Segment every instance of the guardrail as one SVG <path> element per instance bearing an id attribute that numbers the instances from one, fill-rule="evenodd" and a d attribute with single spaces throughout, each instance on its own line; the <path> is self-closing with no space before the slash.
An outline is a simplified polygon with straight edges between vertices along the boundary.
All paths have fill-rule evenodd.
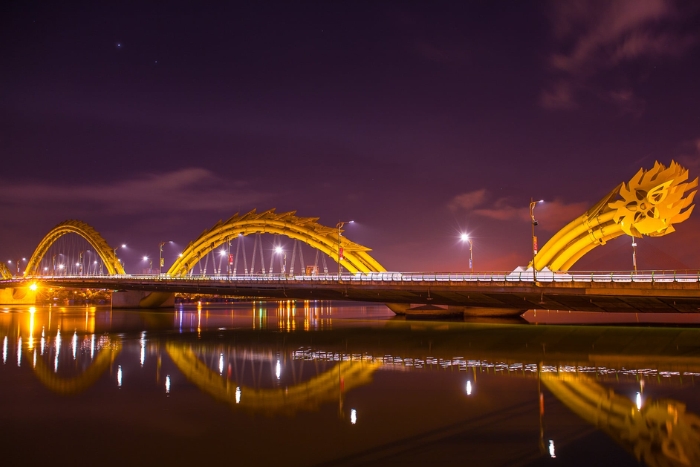
<path id="1" fill-rule="evenodd" d="M 531 283 L 536 281 L 531 271 L 515 271 L 511 272 L 486 272 L 466 273 L 444 272 L 389 272 L 342 274 L 339 278 L 338 274 L 303 275 L 271 274 L 228 275 L 224 274 L 175 276 L 164 274 L 145 275 L 140 274 L 110 275 L 79 275 L 37 276 L 19 277 L 11 280 L 22 280 L 106 279 L 126 279 L 170 282 L 185 281 L 252 282 L 293 282 L 298 283 L 319 282 L 370 283 L 382 282 L 401 283 L 424 282 L 451 283 L 482 282 L 514 282 Z M 608 272 L 594 271 L 582 271 L 562 273 L 547 271 L 537 271 L 536 282 L 548 283 L 576 282 L 599 283 L 689 283 L 700 282 L 700 270 L 674 271 L 612 271 Z"/>

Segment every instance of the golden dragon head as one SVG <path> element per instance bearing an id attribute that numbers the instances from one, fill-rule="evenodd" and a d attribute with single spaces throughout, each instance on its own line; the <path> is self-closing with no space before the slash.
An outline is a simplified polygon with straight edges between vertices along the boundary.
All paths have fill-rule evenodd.
<path id="1" fill-rule="evenodd" d="M 640 169 L 630 181 L 621 185 L 619 192 L 622 199 L 609 203 L 608 208 L 616 210 L 613 220 L 620 225 L 623 231 L 630 236 L 639 237 L 643 235 L 654 236 L 662 236 L 675 231 L 673 224 L 685 221 L 690 215 L 694 207 L 692 203 L 697 190 L 692 191 L 685 196 L 688 191 L 698 186 L 698 178 L 690 182 L 686 182 L 688 178 L 688 170 L 672 160 L 668 168 L 658 162 L 648 171 Z"/>

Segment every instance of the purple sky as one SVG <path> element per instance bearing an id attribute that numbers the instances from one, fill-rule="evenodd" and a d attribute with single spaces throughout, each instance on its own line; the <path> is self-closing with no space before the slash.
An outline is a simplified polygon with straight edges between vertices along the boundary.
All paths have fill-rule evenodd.
<path id="1" fill-rule="evenodd" d="M 252 209 L 294 210 L 332 227 L 338 220 L 357 219 L 346 236 L 373 249 L 374 256 L 389 270 L 467 270 L 468 250 L 457 239 L 462 230 L 473 235 L 476 270 L 509 270 L 528 262 L 530 235 L 527 207 L 531 197 L 548 201 L 537 208 L 540 243 L 642 167 L 678 160 L 696 177 L 700 172 L 700 4 L 651 0 L 587 2 L 235 2 L 204 7 L 198 2 L 86 2 L 83 6 L 16 1 L 0 14 L 0 219 L 0 261 L 30 255 L 42 237 L 58 222 L 73 218 L 91 223 L 113 246 L 126 241 L 133 250 L 157 256 L 157 242 L 170 238 L 183 246 L 219 220 Z M 667 237 L 639 241 L 640 268 L 700 268 L 699 212 Z M 625 237 L 595 250 L 576 265 L 577 269 L 630 269 L 631 241 Z"/>

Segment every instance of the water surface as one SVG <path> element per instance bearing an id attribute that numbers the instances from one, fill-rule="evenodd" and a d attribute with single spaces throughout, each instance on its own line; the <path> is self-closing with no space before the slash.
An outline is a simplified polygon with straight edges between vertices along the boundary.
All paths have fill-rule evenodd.
<path id="1" fill-rule="evenodd" d="M 0 310 L 1 365 L 0 370 L 0 442 L 3 465 L 74 464 L 93 462 L 103 465 L 199 465 L 210 462 L 244 465 L 698 465 L 700 458 L 700 393 L 695 383 L 700 374 L 700 328 L 693 325 L 541 325 L 535 318 L 479 322 L 413 321 L 397 318 L 383 306 L 363 306 L 322 302 L 257 302 L 226 305 L 191 305 L 163 311 L 112 310 L 108 307 L 7 307 Z"/>

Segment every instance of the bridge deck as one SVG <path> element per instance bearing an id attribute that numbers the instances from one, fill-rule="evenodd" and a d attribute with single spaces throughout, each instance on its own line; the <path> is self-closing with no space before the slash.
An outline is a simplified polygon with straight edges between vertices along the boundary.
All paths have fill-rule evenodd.
<path id="1" fill-rule="evenodd" d="M 178 277 L 158 276 L 84 276 L 38 277 L 0 281 L 0 287 L 16 287 L 34 281 L 50 286 L 178 293 L 191 293 L 263 298 L 313 300 L 344 300 L 387 303 L 426 304 L 481 308 L 498 308 L 515 310 L 542 309 L 619 312 L 671 312 L 700 313 L 700 275 L 644 275 L 622 274 L 551 275 L 539 274 L 536 282 L 523 274 L 480 275 L 382 273 L 369 275 L 343 275 L 339 281 L 337 276 L 237 276 Z"/>

